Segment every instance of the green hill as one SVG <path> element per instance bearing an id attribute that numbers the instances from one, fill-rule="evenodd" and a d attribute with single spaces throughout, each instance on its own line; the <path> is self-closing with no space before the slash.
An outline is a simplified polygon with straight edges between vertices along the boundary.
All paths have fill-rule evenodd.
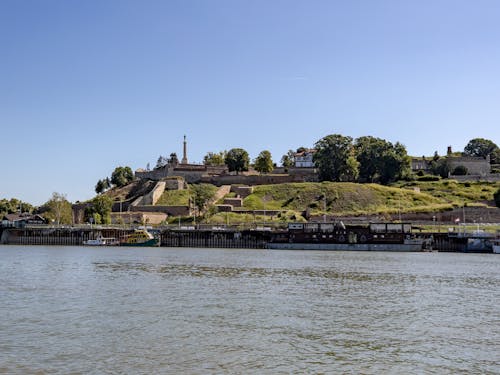
<path id="1" fill-rule="evenodd" d="M 241 210 L 276 210 L 294 212 L 299 214 L 307 210 L 311 215 L 354 216 L 358 215 L 407 213 L 422 212 L 436 212 L 450 210 L 464 205 L 493 206 L 493 194 L 499 187 L 500 183 L 472 182 L 459 183 L 453 180 L 445 180 L 433 182 L 412 182 L 402 183 L 392 186 L 384 186 L 376 184 L 338 183 L 329 182 L 317 183 L 295 183 L 255 186 L 252 194 L 245 198 Z"/>
<path id="2" fill-rule="evenodd" d="M 417 213 L 432 213 L 441 212 L 464 206 L 495 207 L 493 193 L 500 188 L 500 182 L 493 183 L 483 182 L 458 182 L 454 180 L 398 182 L 390 187 L 376 184 L 340 183 L 327 182 L 317 183 L 291 183 L 253 186 L 253 193 L 243 200 L 243 207 L 239 208 L 235 207 L 233 213 L 217 213 L 216 207 L 208 207 L 205 217 L 207 221 L 215 223 L 222 222 L 249 222 L 263 219 L 262 214 L 254 215 L 254 210 L 279 211 L 279 215 L 273 214 L 275 220 L 302 220 L 304 212 L 311 216 L 325 215 L 332 216 L 354 216 Z M 155 185 L 150 181 L 136 181 L 123 188 L 110 190 L 108 194 L 115 200 L 132 200 L 139 196 L 148 192 Z M 190 197 L 194 196 L 193 186 L 189 185 L 188 190 L 166 191 L 156 205 L 187 205 Z M 265 220 L 272 220 L 268 212 Z M 225 197 L 235 197 L 234 192 Z M 223 203 L 222 197 L 217 203 Z"/>

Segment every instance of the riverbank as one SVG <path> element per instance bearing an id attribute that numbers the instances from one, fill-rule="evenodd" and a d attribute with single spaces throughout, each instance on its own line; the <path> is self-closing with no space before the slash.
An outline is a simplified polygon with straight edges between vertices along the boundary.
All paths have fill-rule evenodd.
<path id="1" fill-rule="evenodd" d="M 168 247 L 224 248 L 257 249 L 263 249 L 268 248 L 270 243 L 283 242 L 283 238 L 288 232 L 282 229 L 273 230 L 269 227 L 259 227 L 252 229 L 243 229 L 236 227 L 216 227 L 206 228 L 184 227 L 173 227 L 164 229 L 151 230 L 159 240 L 159 246 Z M 88 228 L 66 227 L 48 228 L 6 228 L 0 229 L 0 244 L 21 245 L 49 245 L 82 246 L 86 241 L 99 238 L 113 238 L 117 239 L 133 233 L 134 228 L 116 228 L 112 227 Z M 492 252 L 489 242 L 495 235 L 483 232 L 443 232 L 439 231 L 421 232 L 416 231 L 412 236 L 425 239 L 426 243 L 420 250 L 427 250 L 450 252 Z M 349 244 L 336 246 L 335 250 L 369 250 L 373 247 L 353 246 Z M 300 242 L 294 244 L 293 248 L 300 248 Z M 384 250 L 382 246 L 372 248 Z M 397 251 L 397 246 L 390 246 Z M 383 244 L 385 241 L 377 241 Z M 402 245 L 400 251 L 404 251 Z"/>

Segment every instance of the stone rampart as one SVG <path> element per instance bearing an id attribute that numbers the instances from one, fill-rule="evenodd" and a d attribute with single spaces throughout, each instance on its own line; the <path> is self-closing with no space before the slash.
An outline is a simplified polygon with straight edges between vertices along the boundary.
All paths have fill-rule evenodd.
<path id="1" fill-rule="evenodd" d="M 448 159 L 450 164 L 450 168 L 452 172 L 457 166 L 463 166 L 467 168 L 468 174 L 475 175 L 486 175 L 490 173 L 490 167 L 491 169 L 490 163 L 488 160 L 478 157 L 449 157 Z"/>
<path id="2" fill-rule="evenodd" d="M 478 181 L 495 182 L 499 182 L 500 180 L 500 174 L 494 174 L 480 175 L 469 174 L 464 176 L 460 176 L 452 175 L 450 178 L 454 179 L 461 182 L 472 181 Z"/>
<path id="3" fill-rule="evenodd" d="M 151 212 L 147 213 L 143 212 L 128 212 L 124 213 L 111 213 L 111 224 L 125 224 L 144 223 L 151 224 L 155 225 L 160 224 L 167 219 L 168 215 L 164 213 Z"/>
<path id="4" fill-rule="evenodd" d="M 231 205 L 234 207 L 242 207 L 243 205 L 243 199 L 241 198 L 225 198 L 224 200 L 224 204 L 227 205 Z"/>
<path id="5" fill-rule="evenodd" d="M 155 205 L 156 203 L 160 198 L 165 190 L 166 185 L 166 181 L 158 181 L 152 191 L 142 197 L 141 203 L 138 204 L 142 205 Z"/>
<path id="6" fill-rule="evenodd" d="M 139 179 L 148 179 L 157 181 L 169 176 L 168 166 L 165 166 L 160 168 L 149 171 L 140 170 L 135 172 L 135 177 Z"/>
<path id="7" fill-rule="evenodd" d="M 233 206 L 231 205 L 224 204 L 220 205 L 216 205 L 217 211 L 220 212 L 232 212 L 233 210 Z"/>
<path id="8" fill-rule="evenodd" d="M 250 175 L 246 176 L 242 175 L 227 175 L 223 176 L 203 176 L 200 182 L 209 183 L 217 186 L 226 185 L 235 185 L 239 184 L 248 185 L 259 185 L 276 184 L 296 182 L 305 182 L 304 176 L 294 175 Z"/>
<path id="9" fill-rule="evenodd" d="M 137 170 L 135 173 L 136 178 L 141 179 L 159 180 L 176 176 L 183 177 L 188 183 L 195 183 L 200 181 L 201 177 L 205 175 L 208 176 L 221 175 L 227 173 L 227 166 L 210 166 L 194 164 L 185 164 L 187 165 L 179 164 L 174 165 L 168 164 L 160 168 L 149 171 Z"/>
<path id="10" fill-rule="evenodd" d="M 145 206 L 137 206 L 131 207 L 131 212 L 151 212 L 164 213 L 170 216 L 188 216 L 191 214 L 190 210 L 188 206 Z"/>
<path id="11" fill-rule="evenodd" d="M 167 178 L 164 180 L 166 184 L 166 188 L 169 190 L 183 190 L 185 187 L 185 183 L 183 178 L 175 178 L 171 177 L 173 178 Z"/>
<path id="12" fill-rule="evenodd" d="M 237 195 L 243 198 L 245 198 L 253 193 L 253 188 L 252 186 L 248 186 L 232 185 L 231 188 L 231 192 L 233 192 Z"/>

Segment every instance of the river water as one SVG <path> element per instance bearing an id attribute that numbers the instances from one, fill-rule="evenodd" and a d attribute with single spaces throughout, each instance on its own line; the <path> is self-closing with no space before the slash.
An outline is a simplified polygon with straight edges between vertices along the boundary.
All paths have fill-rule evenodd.
<path id="1" fill-rule="evenodd" d="M 500 373 L 500 256 L 491 254 L 336 252 L 204 249 L 46 247 L 0 246 L 0 373 L 17 374 L 107 374 L 189 374 L 362 373 L 369 374 L 392 373 L 447 374 Z"/>

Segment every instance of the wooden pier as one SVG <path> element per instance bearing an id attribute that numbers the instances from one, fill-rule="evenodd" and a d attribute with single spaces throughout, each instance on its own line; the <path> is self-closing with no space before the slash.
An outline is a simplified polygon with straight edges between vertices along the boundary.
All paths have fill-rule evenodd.
<path id="1" fill-rule="evenodd" d="M 99 237 L 111 237 L 118 238 L 132 232 L 132 230 L 127 230 L 110 228 L 102 229 L 92 229 L 70 228 L 52 228 L 20 228 L 4 229 L 1 238 L 1 243 L 5 244 L 20 245 L 52 245 L 75 246 L 81 246 L 86 241 L 90 239 L 95 239 Z"/>
<path id="2" fill-rule="evenodd" d="M 217 231 L 207 230 L 203 231 L 197 230 L 167 230 L 160 233 L 161 246 L 172 247 L 192 247 L 215 248 L 247 248 L 260 249 L 265 248 L 271 237 L 270 232 L 254 231 L 249 230 L 241 231 Z"/>
<path id="3" fill-rule="evenodd" d="M 172 228 L 155 231 L 160 240 L 160 246 L 167 247 L 223 248 L 263 249 L 278 233 L 267 230 L 240 230 L 236 228 L 218 229 L 193 229 Z M 48 245 L 81 246 L 85 241 L 101 237 L 118 239 L 133 232 L 133 229 L 115 228 L 84 228 L 62 227 L 32 227 L 28 228 L 0 228 L 0 244 L 27 245 Z M 488 246 L 472 248 L 471 242 L 476 242 L 487 245 L 490 238 L 476 237 L 471 234 L 426 233 L 426 236 L 432 236 L 432 250 L 443 252 L 488 252 Z"/>

